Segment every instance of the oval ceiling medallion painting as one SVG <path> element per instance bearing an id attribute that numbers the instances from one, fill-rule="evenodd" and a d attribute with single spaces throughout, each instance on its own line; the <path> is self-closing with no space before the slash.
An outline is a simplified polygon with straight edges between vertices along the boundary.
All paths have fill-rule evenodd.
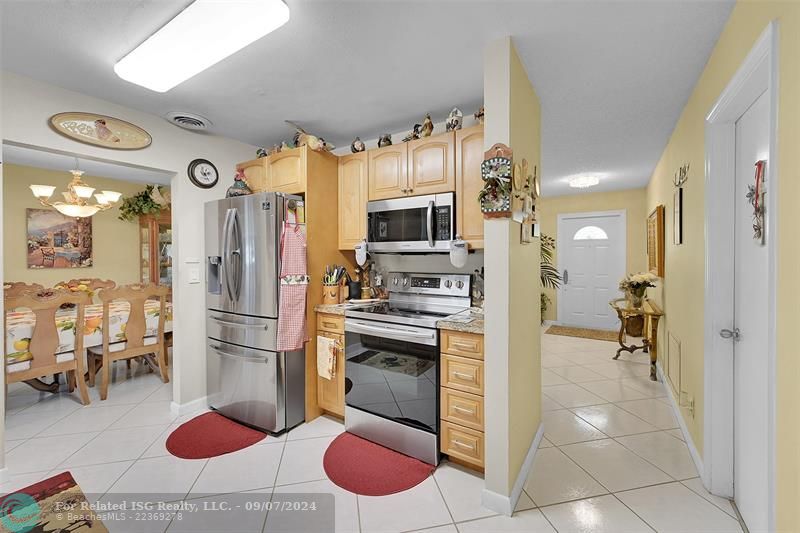
<path id="1" fill-rule="evenodd" d="M 66 112 L 53 115 L 50 119 L 50 123 L 57 133 L 77 141 L 107 148 L 123 150 L 135 150 L 144 148 L 150 145 L 152 141 L 151 135 L 143 129 L 131 123 L 112 117 L 90 113 L 80 112 Z"/>

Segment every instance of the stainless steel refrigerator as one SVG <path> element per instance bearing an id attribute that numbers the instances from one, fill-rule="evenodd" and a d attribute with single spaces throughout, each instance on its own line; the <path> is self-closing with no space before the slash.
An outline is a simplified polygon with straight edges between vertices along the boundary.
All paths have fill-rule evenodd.
<path id="1" fill-rule="evenodd" d="M 304 421 L 305 351 L 277 352 L 277 329 L 279 309 L 280 238 L 288 201 L 303 198 L 277 193 L 261 193 L 205 203 L 205 209 L 207 374 L 208 405 L 227 417 L 269 432 L 279 433 Z"/>

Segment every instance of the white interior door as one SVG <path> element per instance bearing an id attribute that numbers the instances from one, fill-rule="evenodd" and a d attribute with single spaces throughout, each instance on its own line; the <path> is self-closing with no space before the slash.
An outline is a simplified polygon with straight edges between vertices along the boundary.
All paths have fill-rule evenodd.
<path id="1" fill-rule="evenodd" d="M 626 246 L 625 212 L 611 212 L 559 215 L 558 222 L 557 252 L 559 268 L 563 279 L 558 294 L 558 311 L 559 323 L 569 326 L 611 330 L 618 328 L 618 318 L 609 305 L 609 301 L 619 296 L 618 283 L 625 274 Z"/>
<path id="2" fill-rule="evenodd" d="M 769 150 L 770 114 L 769 94 L 765 91 L 736 123 L 735 132 L 736 136 L 734 274 L 734 324 L 741 332 L 734 344 L 734 487 L 735 501 L 750 531 L 767 531 L 769 515 L 769 471 L 768 434 L 769 404 L 768 353 L 768 260 L 767 249 L 759 239 L 754 239 L 753 220 L 753 208 L 747 202 L 748 185 L 754 185 L 755 162 L 768 159 Z"/>

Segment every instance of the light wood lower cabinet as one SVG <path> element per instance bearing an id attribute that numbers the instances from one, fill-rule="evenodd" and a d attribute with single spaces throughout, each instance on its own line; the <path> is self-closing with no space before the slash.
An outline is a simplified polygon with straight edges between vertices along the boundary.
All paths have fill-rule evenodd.
<path id="1" fill-rule="evenodd" d="M 320 407 L 326 411 L 344 418 L 345 377 L 344 332 L 344 317 L 336 315 L 317 313 L 317 336 L 327 337 L 336 341 L 340 348 L 337 352 L 335 376 L 330 380 L 317 376 L 317 400 Z"/>
<path id="2" fill-rule="evenodd" d="M 441 422 L 440 451 L 458 462 L 479 470 L 484 470 L 484 380 L 483 335 L 445 330 L 441 334 L 441 360 L 440 416 Z"/>

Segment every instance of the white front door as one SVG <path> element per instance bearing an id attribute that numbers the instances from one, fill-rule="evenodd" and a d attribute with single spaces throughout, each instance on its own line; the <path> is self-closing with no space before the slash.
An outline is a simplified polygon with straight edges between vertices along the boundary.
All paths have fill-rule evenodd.
<path id="1" fill-rule="evenodd" d="M 767 160 L 769 152 L 770 111 L 769 94 L 765 91 L 736 122 L 735 190 L 734 287 L 734 323 L 740 332 L 739 340 L 734 342 L 734 488 L 735 500 L 743 518 L 750 531 L 767 531 L 769 512 L 769 473 L 768 433 L 769 429 L 768 330 L 768 262 L 767 249 L 760 240 L 754 238 L 753 209 L 747 202 L 748 186 L 754 185 L 755 165 L 758 160 Z"/>
<path id="2" fill-rule="evenodd" d="M 559 268 L 563 279 L 558 294 L 558 320 L 561 325 L 610 330 L 617 329 L 619 324 L 616 314 L 609 305 L 609 301 L 619 297 L 618 283 L 625 274 L 626 250 L 626 235 L 625 212 L 614 212 L 563 214 L 558 217 L 557 255 Z"/>

